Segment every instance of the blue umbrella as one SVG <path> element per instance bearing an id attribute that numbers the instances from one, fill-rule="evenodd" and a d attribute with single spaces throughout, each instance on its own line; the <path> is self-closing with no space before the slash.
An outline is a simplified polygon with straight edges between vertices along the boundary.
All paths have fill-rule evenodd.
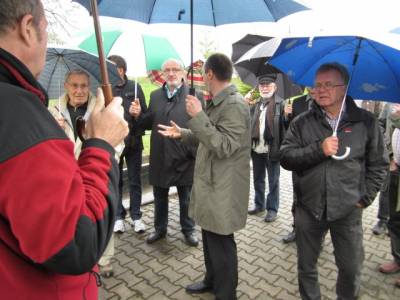
<path id="1" fill-rule="evenodd" d="M 400 27 L 398 27 L 393 29 L 389 32 L 393 33 L 400 34 Z"/>
<path id="2" fill-rule="evenodd" d="M 326 37 L 304 38 L 291 38 L 283 39 L 280 45 L 274 54 L 268 62 L 287 74 L 294 82 L 312 87 L 316 71 L 321 64 L 329 62 L 337 62 L 347 67 L 350 75 L 350 80 L 347 93 L 357 99 L 376 100 L 381 101 L 400 102 L 400 50 L 391 47 L 370 39 L 354 36 L 324 36 Z"/>
<path id="3" fill-rule="evenodd" d="M 329 62 L 337 62 L 347 67 L 350 75 L 350 80 L 348 85 L 346 94 L 351 95 L 353 98 L 394 102 L 400 102 L 400 50 L 391 47 L 370 39 L 356 36 L 325 36 L 327 37 L 304 38 L 291 38 L 283 39 L 275 53 L 269 61 L 269 63 L 275 66 L 287 74 L 294 82 L 308 86 L 313 86 L 314 79 L 316 71 L 322 64 Z M 344 159 L 350 152 L 350 148 L 346 146 L 346 152 L 342 157 L 332 156 L 336 159 Z M 337 136 L 337 127 L 339 123 L 338 121 L 332 135 Z M 339 115 L 339 120 L 342 115 L 344 100 Z"/>
<path id="4" fill-rule="evenodd" d="M 140 0 L 74 0 L 93 12 L 96 27 L 98 22 L 98 15 L 127 19 L 133 20 L 149 24 L 156 23 L 179 23 L 186 24 L 190 23 L 191 27 L 191 66 L 193 63 L 193 24 L 215 26 L 234 23 L 253 22 L 272 22 L 293 13 L 309 9 L 293 0 L 282 0 L 278 1 L 274 0 L 208 0 Z M 191 94 L 194 94 L 193 81 L 191 81 Z"/>
<path id="5" fill-rule="evenodd" d="M 217 26 L 227 24 L 249 22 L 273 22 L 293 13 L 309 9 L 293 0 L 231 0 L 193 0 L 193 23 L 200 25 Z M 97 0 L 99 15 L 133 20 L 148 24 L 159 23 L 174 23 L 191 24 L 190 12 L 191 1 L 186 0 Z M 90 0 L 74 0 L 82 5 L 90 11 Z"/>

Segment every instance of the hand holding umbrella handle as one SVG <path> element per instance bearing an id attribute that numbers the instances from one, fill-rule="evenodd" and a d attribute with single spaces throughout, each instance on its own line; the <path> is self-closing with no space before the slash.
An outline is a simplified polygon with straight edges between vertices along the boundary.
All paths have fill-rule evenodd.
<path id="1" fill-rule="evenodd" d="M 342 160 L 346 159 L 349 155 L 351 151 L 351 148 L 346 146 L 346 149 L 344 154 L 339 156 L 337 155 L 332 155 L 331 157 L 336 160 Z M 337 134 L 335 131 L 332 136 L 337 136 Z"/>

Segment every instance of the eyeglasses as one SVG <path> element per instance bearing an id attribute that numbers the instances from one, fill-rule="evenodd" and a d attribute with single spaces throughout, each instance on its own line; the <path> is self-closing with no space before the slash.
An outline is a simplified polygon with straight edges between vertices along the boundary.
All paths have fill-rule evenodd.
<path id="1" fill-rule="evenodd" d="M 169 74 L 167 73 L 174 72 L 172 73 L 177 73 L 183 70 L 179 69 L 180 68 L 167 68 L 169 69 L 165 69 L 164 68 L 163 73 Z"/>
<path id="2" fill-rule="evenodd" d="M 83 90 L 85 90 L 89 88 L 89 85 L 87 84 L 70 83 L 69 83 L 67 84 L 72 87 L 74 89 L 79 89 L 79 88 Z"/>
<path id="3" fill-rule="evenodd" d="M 315 84 L 314 89 L 318 91 L 322 89 L 323 88 L 327 90 L 331 90 L 336 87 L 343 86 L 346 84 L 334 84 L 331 82 L 326 82 L 324 83 L 319 83 Z"/>

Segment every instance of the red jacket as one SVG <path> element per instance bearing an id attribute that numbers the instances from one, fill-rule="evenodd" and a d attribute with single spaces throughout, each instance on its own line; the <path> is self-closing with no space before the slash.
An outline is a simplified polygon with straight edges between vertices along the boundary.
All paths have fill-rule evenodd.
<path id="1" fill-rule="evenodd" d="M 48 111 L 45 105 L 47 96 L 30 72 L 22 63 L 9 53 L 0 48 L 0 219 L 0 294 L 2 299 L 27 299 L 54 300 L 98 299 L 96 281 L 98 274 L 92 271 L 102 254 L 112 233 L 117 201 L 118 166 L 114 158 L 114 149 L 104 141 L 96 139 L 90 139 L 84 142 L 79 160 L 74 160 L 73 145 Z"/>

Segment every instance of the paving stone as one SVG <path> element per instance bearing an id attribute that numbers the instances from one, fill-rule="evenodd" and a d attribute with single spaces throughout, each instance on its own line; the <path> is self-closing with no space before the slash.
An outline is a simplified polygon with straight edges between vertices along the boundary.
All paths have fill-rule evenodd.
<path id="1" fill-rule="evenodd" d="M 153 229 L 149 228 L 146 234 L 138 235 L 130 229 L 121 235 L 115 235 L 116 246 L 113 264 L 115 274 L 113 278 L 102 279 L 103 284 L 99 292 L 99 300 L 123 299 L 145 299 L 158 300 L 169 299 L 184 300 L 189 299 L 214 300 L 215 296 L 209 293 L 194 296 L 185 293 L 185 285 L 203 279 L 205 271 L 202 244 L 197 247 L 189 247 L 184 243 L 179 222 L 179 205 L 176 195 L 171 195 L 170 200 L 168 235 L 166 239 L 150 245 L 145 242 L 146 237 Z M 299 299 L 297 276 L 297 256 L 295 243 L 287 244 L 282 243 L 281 238 L 292 230 L 292 192 L 291 173 L 282 169 L 280 185 L 281 199 L 278 221 L 266 224 L 263 220 L 264 214 L 257 216 L 248 216 L 246 228 L 235 234 L 238 252 L 239 269 L 238 300 L 254 299 L 259 300 L 277 299 L 290 300 Z M 400 289 L 395 288 L 393 283 L 399 275 L 383 275 L 377 271 L 379 264 L 391 260 L 390 241 L 386 235 L 374 236 L 371 229 L 377 221 L 378 200 L 365 210 L 363 218 L 365 258 L 361 279 L 361 300 L 400 300 Z M 327 234 L 318 264 L 321 292 L 324 299 L 336 299 L 335 289 L 337 273 L 330 234 Z M 150 228 L 153 223 L 154 209 L 153 203 L 142 207 L 143 213 L 142 219 Z M 249 207 L 253 206 L 254 190 L 251 189 Z M 200 228 L 196 227 L 196 233 L 201 240 Z"/>

